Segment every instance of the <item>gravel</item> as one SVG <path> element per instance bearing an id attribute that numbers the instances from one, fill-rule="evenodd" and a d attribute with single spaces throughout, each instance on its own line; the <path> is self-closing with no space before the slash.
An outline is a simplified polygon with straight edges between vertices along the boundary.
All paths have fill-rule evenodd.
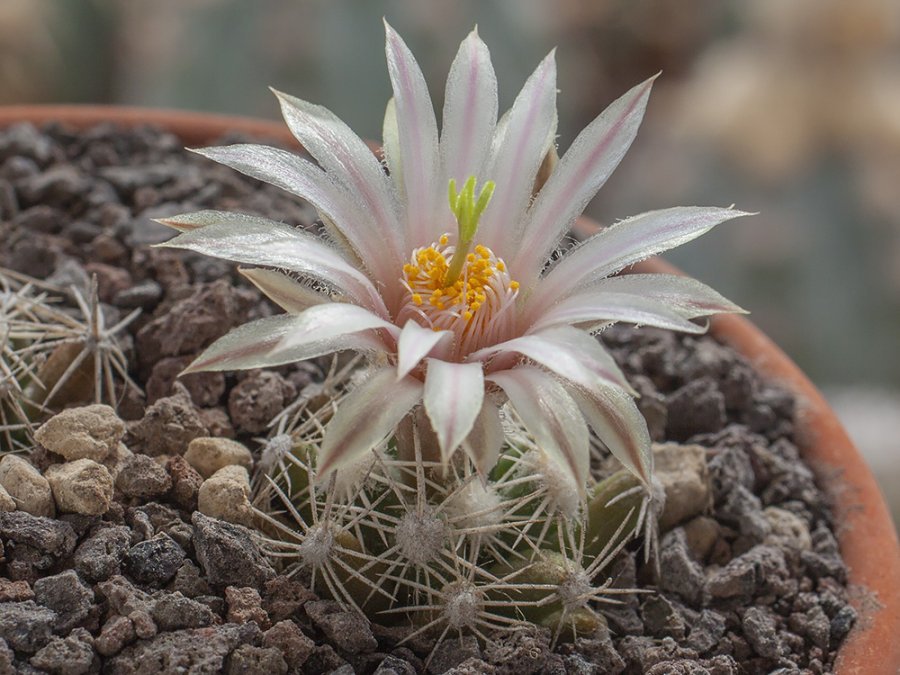
<path id="1" fill-rule="evenodd" d="M 103 581 L 120 572 L 120 565 L 130 547 L 132 533 L 130 528 L 124 526 L 108 525 L 97 530 L 94 534 L 87 538 L 78 546 L 73 559 L 75 569 L 86 579 L 93 582 Z"/>
<path id="2" fill-rule="evenodd" d="M 185 552 L 171 537 L 164 533 L 160 533 L 148 540 L 139 543 L 131 547 L 125 554 L 125 565 L 132 577 L 141 583 L 152 586 L 161 586 L 168 582 L 177 573 L 185 558 Z"/>
<path id="3" fill-rule="evenodd" d="M 64 635 L 68 634 L 71 630 L 86 623 L 93 613 L 95 624 L 97 612 L 94 592 L 82 582 L 74 570 L 69 570 L 59 574 L 38 579 L 33 585 L 36 602 L 56 612 L 57 618 L 54 627 L 55 632 Z"/>
<path id="4" fill-rule="evenodd" d="M 255 588 L 261 588 L 264 583 L 275 576 L 275 572 L 270 563 L 263 557 L 255 543 L 251 531 L 244 527 L 216 520 L 195 511 L 192 517 L 196 557 L 203 569 L 210 584 L 220 586 L 248 584 Z"/>
<path id="5" fill-rule="evenodd" d="M 20 652 L 33 653 L 48 643 L 53 634 L 53 630 L 58 618 L 56 612 L 39 605 L 31 600 L 21 602 L 10 602 L 0 603 L 0 637 L 13 649 Z"/>
<path id="6" fill-rule="evenodd" d="M 168 672 L 220 673 L 224 671 L 228 656 L 239 646 L 256 642 L 261 638 L 259 628 L 253 623 L 241 625 L 229 624 L 161 633 L 152 639 L 139 641 L 125 648 L 107 663 L 105 671 L 113 675 L 155 675 Z"/>
<path id="7" fill-rule="evenodd" d="M 75 530 L 67 523 L 44 517 L 33 516 L 23 511 L 0 512 L 0 536 L 5 541 L 10 541 L 30 546 L 42 552 L 57 557 L 65 556 L 71 553 L 75 546 L 76 540 Z"/>

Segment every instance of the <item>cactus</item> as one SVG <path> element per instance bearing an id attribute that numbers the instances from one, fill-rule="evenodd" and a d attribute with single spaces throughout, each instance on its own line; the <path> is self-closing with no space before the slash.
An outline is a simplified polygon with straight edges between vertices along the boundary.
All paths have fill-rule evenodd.
<path id="1" fill-rule="evenodd" d="M 79 313 L 74 316 L 52 305 L 42 305 L 39 315 L 45 338 L 28 349 L 29 353 L 43 361 L 37 377 L 29 383 L 28 392 L 32 399 L 47 407 L 60 407 L 73 402 L 105 402 L 115 408 L 122 388 L 117 386 L 117 379 L 125 387 L 138 388 L 128 374 L 127 360 L 123 348 L 125 329 L 140 313 L 139 308 L 108 328 L 103 308 L 98 297 L 97 280 L 94 276 L 87 299 L 77 288 L 71 287 L 71 294 Z"/>
<path id="2" fill-rule="evenodd" d="M 264 443 L 260 474 L 255 478 L 255 503 L 268 552 L 291 573 L 308 573 L 314 588 L 380 622 L 407 622 L 411 628 L 407 640 L 426 631 L 440 638 L 449 633 L 471 633 L 480 637 L 527 622 L 550 627 L 556 640 L 592 633 L 605 624 L 601 607 L 631 589 L 613 589 L 604 571 L 615 556 L 639 535 L 655 513 L 654 501 L 633 474 L 623 470 L 592 484 L 583 498 L 565 473 L 543 457 L 543 452 L 512 413 L 504 409 L 504 452 L 490 476 L 480 476 L 469 458 L 457 454 L 448 465 L 423 458 L 423 449 L 431 440 L 413 420 L 411 458 L 400 458 L 405 432 L 401 428 L 373 452 L 319 481 L 317 466 L 323 427 L 354 383 L 352 366 L 307 389 L 296 406 L 275 419 L 272 433 Z"/>
<path id="3" fill-rule="evenodd" d="M 129 376 L 120 334 L 138 314 L 138 309 L 110 328 L 106 327 L 103 310 L 98 299 L 95 278 L 87 300 L 73 287 L 71 295 L 81 316 L 69 314 L 60 304 L 61 292 L 24 275 L 0 269 L 0 454 L 23 450 L 30 446 L 33 426 L 52 410 L 74 402 L 107 402 L 115 408 L 123 386 L 138 388 Z"/>
<path id="4" fill-rule="evenodd" d="M 40 338 L 39 326 L 32 308 L 39 299 L 32 296 L 33 289 L 29 284 L 19 285 L 15 280 L 0 273 L 0 453 L 19 451 L 26 447 L 36 406 L 28 397 L 24 390 L 25 384 L 35 377 L 35 365 L 23 354 L 26 348 Z"/>

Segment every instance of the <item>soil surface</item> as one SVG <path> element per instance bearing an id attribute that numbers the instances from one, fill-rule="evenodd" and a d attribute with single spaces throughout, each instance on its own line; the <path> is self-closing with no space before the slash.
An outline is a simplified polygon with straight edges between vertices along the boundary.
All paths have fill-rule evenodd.
<path id="1" fill-rule="evenodd" d="M 184 151 L 175 136 L 149 128 L 127 131 L 102 125 L 83 133 L 21 125 L 0 130 L 0 265 L 66 289 L 73 285 L 86 293 L 95 274 L 108 326 L 137 307 L 143 311 L 121 337 L 140 393 L 126 388 L 117 414 L 124 420 L 125 471 L 118 471 L 112 498 L 101 515 L 67 513 L 48 518 L 22 509 L 0 512 L 0 672 L 105 673 L 560 673 L 827 673 L 856 616 L 846 599 L 846 573 L 831 526 L 829 508 L 793 442 L 794 401 L 789 394 L 761 380 L 740 356 L 709 338 L 614 326 L 601 336 L 631 380 L 655 441 L 691 448 L 657 448 L 661 479 L 690 486 L 664 516 L 658 577 L 639 551 L 623 551 L 610 571 L 617 586 L 653 589 L 605 612 L 610 631 L 551 648 L 549 631 L 525 628 L 484 645 L 472 638 L 398 645 L 399 631 L 371 624 L 286 577 L 261 554 L 249 529 L 202 515 L 196 505 L 204 478 L 184 456 L 191 439 L 208 436 L 237 439 L 257 454 L 269 420 L 322 375 L 327 362 L 311 362 L 268 371 L 196 374 L 175 383 L 176 374 L 201 350 L 232 327 L 276 311 L 226 263 L 198 255 L 150 248 L 174 234 L 151 218 L 209 208 L 255 213 L 295 225 L 314 227 L 315 212 L 287 194 Z M 42 472 L 63 459 L 41 445 L 25 456 Z"/>

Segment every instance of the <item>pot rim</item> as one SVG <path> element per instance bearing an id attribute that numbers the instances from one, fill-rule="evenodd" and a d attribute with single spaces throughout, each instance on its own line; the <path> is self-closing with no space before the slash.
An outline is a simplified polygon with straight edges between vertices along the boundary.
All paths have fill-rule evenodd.
<path id="1" fill-rule="evenodd" d="M 851 603 L 858 613 L 858 620 L 839 651 L 835 665 L 836 674 L 894 675 L 900 668 L 900 558 L 900 546 L 888 509 L 873 475 L 821 393 L 785 353 L 747 319 L 737 315 L 723 315 L 712 318 L 710 332 L 745 356 L 761 374 L 790 389 L 797 398 L 797 444 L 832 503 L 836 534 L 849 575 Z M 130 127 L 148 124 L 168 130 L 190 146 L 204 144 L 233 131 L 301 147 L 281 121 L 169 109 L 88 105 L 0 105 L 0 127 L 23 121 L 39 125 L 54 121 L 80 130 L 105 121 Z M 682 273 L 662 260 L 652 259 L 636 265 L 631 271 Z M 574 229 L 585 237 L 599 230 L 597 223 L 582 217 Z"/>
<path id="2" fill-rule="evenodd" d="M 128 127 L 150 125 L 171 131 L 189 146 L 201 145 L 227 133 L 240 133 L 278 141 L 296 147 L 301 147 L 284 125 L 276 121 L 252 117 L 164 108 L 148 108 L 136 106 L 112 106 L 81 104 L 26 105 L 0 106 L 0 128 L 26 121 L 39 125 L 54 122 L 61 122 L 68 127 L 81 130 L 106 122 Z"/>

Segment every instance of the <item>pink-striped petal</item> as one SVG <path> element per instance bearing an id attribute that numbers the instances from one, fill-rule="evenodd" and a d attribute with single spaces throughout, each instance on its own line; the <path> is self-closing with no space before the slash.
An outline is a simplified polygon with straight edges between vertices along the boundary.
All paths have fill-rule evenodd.
<path id="1" fill-rule="evenodd" d="M 692 323 L 685 318 L 682 313 L 670 307 L 664 302 L 623 293 L 606 292 L 602 293 L 585 292 L 568 298 L 552 306 L 537 318 L 528 329 L 527 333 L 539 332 L 551 327 L 562 325 L 593 324 L 613 322 L 622 322 L 650 326 L 691 333 L 705 333 L 706 327 Z"/>
<path id="2" fill-rule="evenodd" d="M 311 233 L 266 219 L 240 214 L 220 214 L 219 222 L 184 232 L 160 246 L 186 249 L 240 263 L 280 268 L 295 272 L 335 288 L 343 295 L 362 305 L 366 306 L 386 317 L 388 313 L 377 290 L 366 276 L 350 264 L 335 250 Z"/>
<path id="3" fill-rule="evenodd" d="M 594 235 L 565 256 L 545 276 L 537 286 L 529 299 L 528 315 L 539 310 L 548 303 L 570 294 L 581 286 L 611 275 L 641 260 L 691 241 L 723 222 L 750 214 L 733 209 L 697 207 L 677 207 L 642 214 L 617 223 Z"/>
<path id="4" fill-rule="evenodd" d="M 651 441 L 645 420 L 631 397 L 616 389 L 610 389 L 587 391 L 582 390 L 571 392 L 582 413 L 597 436 L 623 465 L 648 486 L 653 469 L 653 456 L 651 448 Z"/>
<path id="5" fill-rule="evenodd" d="M 497 117 L 498 99 L 496 78 L 487 46 L 479 37 L 476 29 L 472 31 L 462 43 L 451 67 L 446 84 L 440 145 L 444 182 L 454 178 L 460 187 L 470 175 L 480 176 L 483 165 L 489 153 Z"/>
<path id="6" fill-rule="evenodd" d="M 677 275 L 659 274 L 628 274 L 603 279 L 589 286 L 589 293 L 606 293 L 627 294 L 639 298 L 647 298 L 661 302 L 684 317 L 690 319 L 720 313 L 747 313 L 742 308 L 728 300 L 712 288 L 692 278 Z"/>
<path id="7" fill-rule="evenodd" d="M 192 150 L 196 153 L 230 167 L 244 174 L 279 187 L 310 202 L 327 222 L 337 229 L 339 235 L 337 239 L 348 246 L 382 283 L 393 280 L 399 255 L 397 246 L 392 246 L 391 229 L 382 230 L 369 207 L 352 190 L 312 163 L 288 151 L 261 145 L 237 145 Z M 373 251 L 384 250 L 388 241 L 386 255 L 372 256 Z"/>
<path id="8" fill-rule="evenodd" d="M 406 229 L 406 246 L 410 249 L 432 243 L 443 230 L 444 224 L 434 222 L 438 199 L 444 199 L 446 187 L 438 184 L 438 172 L 439 168 L 437 124 L 431 100 L 424 77 L 414 57 L 402 39 L 385 20 L 387 62 L 392 87 L 398 127 L 401 131 L 400 139 L 401 169 L 406 199 L 407 214 Z"/>
<path id="9" fill-rule="evenodd" d="M 394 186 L 397 197 L 401 203 L 405 203 L 405 187 L 402 176 L 402 163 L 400 147 L 400 135 L 395 102 L 392 96 L 386 106 L 382 129 L 382 151 L 387 168 Z"/>
<path id="10" fill-rule="evenodd" d="M 423 383 L 411 376 L 398 381 L 392 368 L 384 368 L 374 373 L 344 399 L 327 427 L 320 451 L 317 480 L 321 481 L 332 471 L 354 461 L 378 445 L 392 432 L 407 413 L 422 399 Z"/>
<path id="11" fill-rule="evenodd" d="M 234 145 L 192 149 L 195 153 L 229 167 L 241 173 L 276 186 L 308 201 L 320 211 L 341 222 L 360 216 L 362 206 L 355 202 L 351 194 L 332 180 L 322 169 L 309 161 L 289 151 L 268 146 L 252 144 L 234 144 Z"/>
<path id="12" fill-rule="evenodd" d="M 449 331 L 437 331 L 424 327 L 412 320 L 408 320 L 400 332 L 397 348 L 397 378 L 401 379 L 409 374 L 423 359 L 431 354 L 440 343 L 449 343 L 453 334 Z"/>
<path id="13" fill-rule="evenodd" d="M 472 461 L 479 475 L 486 477 L 497 463 L 505 438 L 499 414 L 499 409 L 489 398 L 485 397 L 482 403 L 481 410 L 475 420 L 471 430 L 461 445 L 463 450 Z"/>
<path id="14" fill-rule="evenodd" d="M 481 363 L 455 363 L 429 358 L 427 367 L 424 392 L 424 406 L 438 440 L 442 459 L 445 464 L 473 428 L 474 423 L 481 410 L 484 396 L 484 378 Z"/>
<path id="15" fill-rule="evenodd" d="M 536 199 L 526 218 L 519 252 L 512 264 L 526 287 L 536 280 L 545 262 L 574 222 L 621 161 L 635 137 L 644 113 L 654 77 L 633 88 L 613 103 L 581 132 L 559 162 Z"/>
<path id="16" fill-rule="evenodd" d="M 536 174 L 554 138 L 557 120 L 556 103 L 556 72 L 555 55 L 552 51 L 539 65 L 526 82 L 511 109 L 497 129 L 498 139 L 492 159 L 484 173 L 484 180 L 492 180 L 497 184 L 491 201 L 481 218 L 478 235 L 479 241 L 500 256 L 511 260 L 519 245 L 519 233 L 516 224 L 521 222 L 529 203 Z"/>
<path id="17" fill-rule="evenodd" d="M 295 316 L 295 323 L 275 349 L 275 355 L 284 350 L 291 350 L 313 342 L 332 339 L 347 334 L 357 333 L 372 329 L 386 329 L 396 340 L 400 330 L 393 324 L 364 308 L 347 303 L 328 303 L 314 306 Z"/>
<path id="18" fill-rule="evenodd" d="M 263 268 L 239 268 L 239 272 L 271 300 L 289 313 L 297 314 L 314 305 L 327 303 L 333 301 L 329 296 L 280 272 Z"/>
<path id="19" fill-rule="evenodd" d="M 331 179 L 344 186 L 357 199 L 372 220 L 359 223 L 336 223 L 349 238 L 372 244 L 378 243 L 380 249 L 389 246 L 395 261 L 401 257 L 401 233 L 397 215 L 391 195 L 390 181 L 381 164 L 366 143 L 330 110 L 283 93 L 273 90 L 280 103 L 283 116 L 291 131 L 309 153 L 315 158 Z"/>
<path id="20" fill-rule="evenodd" d="M 371 331 L 363 333 L 331 335 L 313 339 L 290 349 L 278 349 L 279 344 L 298 326 L 298 316 L 290 314 L 262 318 L 234 329 L 208 347 L 184 372 L 236 370 L 279 366 L 305 359 L 314 358 L 345 349 L 382 351 L 386 347 Z"/>
<path id="21" fill-rule="evenodd" d="M 629 392 L 633 390 L 612 357 L 595 338 L 581 330 L 568 326 L 559 326 L 546 329 L 540 332 L 519 337 L 478 351 L 468 356 L 470 360 L 484 360 L 493 354 L 513 352 L 520 354 L 538 363 L 573 384 L 589 389 L 617 387 Z"/>
<path id="22" fill-rule="evenodd" d="M 537 444 L 557 466 L 570 475 L 580 491 L 584 491 L 589 473 L 589 451 L 587 427 L 578 406 L 562 385 L 549 374 L 536 368 L 522 366 L 491 374 L 485 378 L 495 383 L 503 389 L 528 432 L 533 436 Z"/>
<path id="23" fill-rule="evenodd" d="M 203 210 L 201 211 L 154 219 L 155 221 L 173 228 L 181 232 L 185 232 L 197 229 L 208 225 L 222 223 L 223 219 L 233 215 L 231 213 L 212 210 Z"/>

